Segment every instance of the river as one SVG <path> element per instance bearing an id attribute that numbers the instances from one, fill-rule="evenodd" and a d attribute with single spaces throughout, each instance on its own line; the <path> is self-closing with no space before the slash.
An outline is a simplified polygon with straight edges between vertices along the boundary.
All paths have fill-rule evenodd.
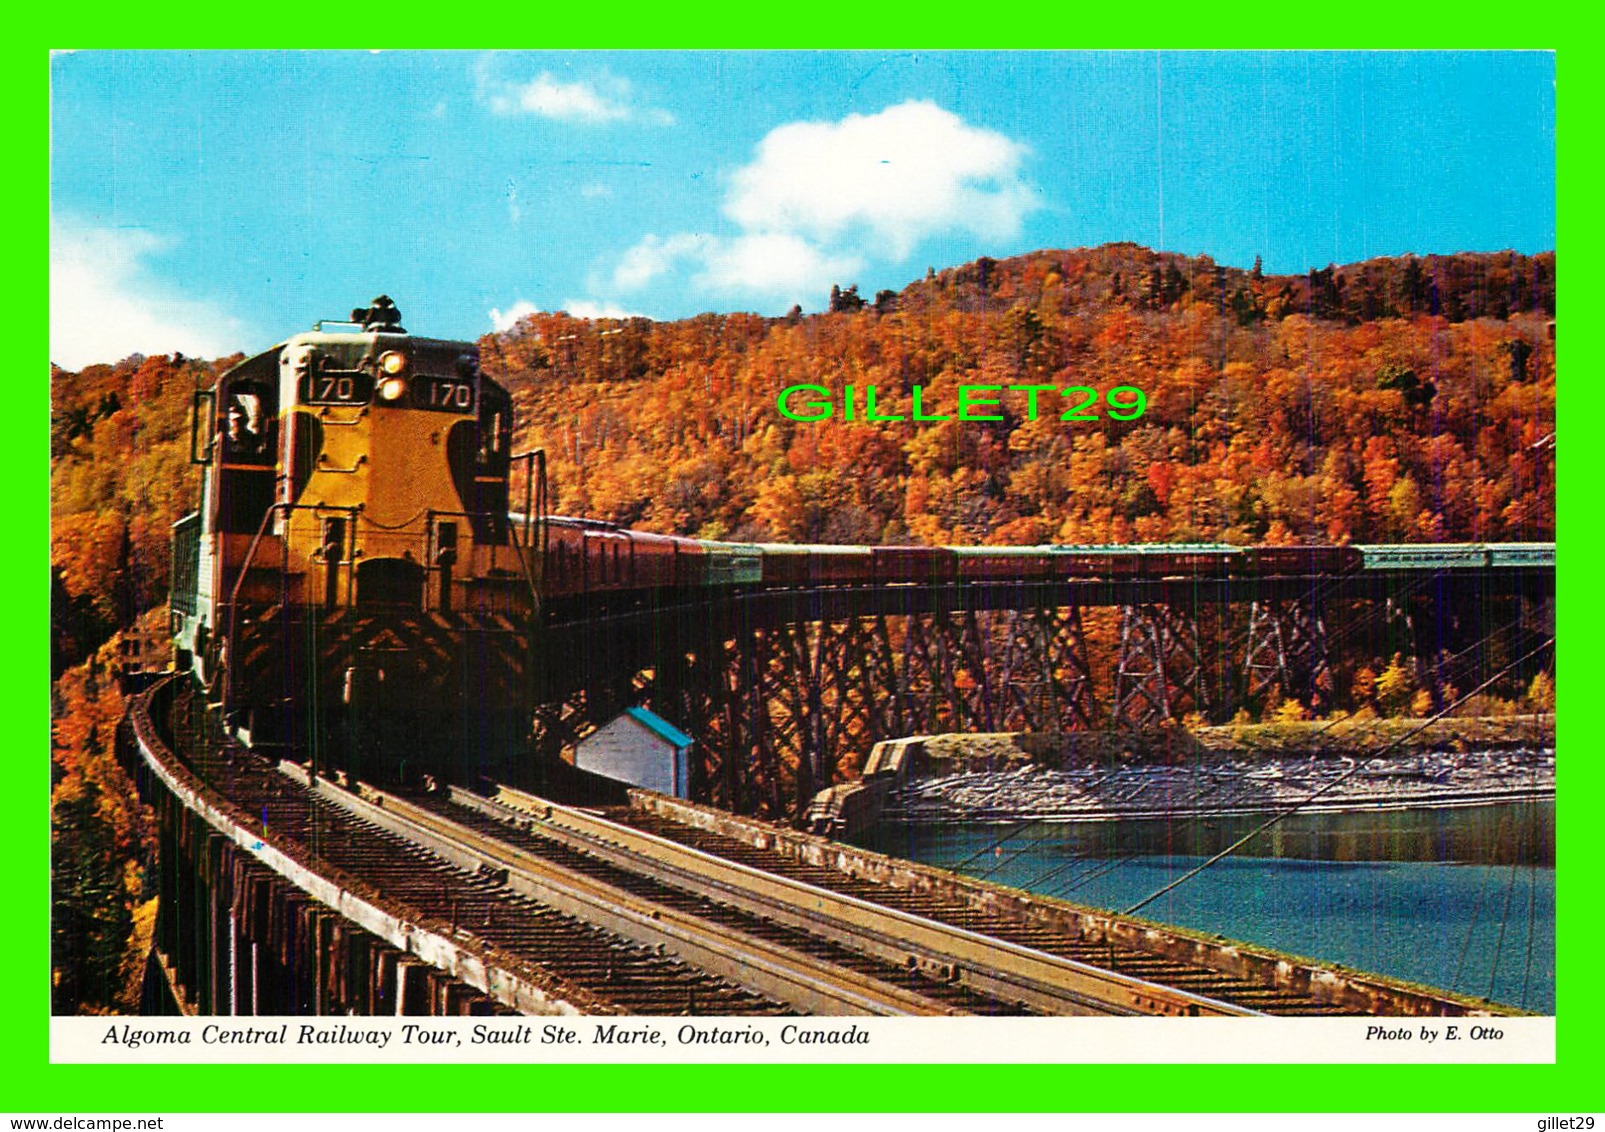
<path id="1" fill-rule="evenodd" d="M 1295 814 L 1260 833 L 1241 849 L 1144 906 L 1139 916 L 1549 1014 L 1555 1010 L 1555 821 L 1553 800 L 1449 808 Z M 1163 821 L 1112 821 L 999 825 L 882 825 L 857 839 L 861 846 L 995 882 L 1118 912 L 1157 892 L 1263 822 L 1263 817 Z"/>

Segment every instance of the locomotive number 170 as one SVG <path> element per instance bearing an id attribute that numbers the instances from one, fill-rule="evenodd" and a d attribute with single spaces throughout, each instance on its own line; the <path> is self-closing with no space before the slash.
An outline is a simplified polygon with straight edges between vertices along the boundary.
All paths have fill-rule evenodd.
<path id="1" fill-rule="evenodd" d="M 473 381 L 434 377 L 427 377 L 419 380 L 415 387 L 414 400 L 415 407 L 452 412 L 471 412 L 474 405 L 474 386 Z"/>
<path id="2" fill-rule="evenodd" d="M 301 384 L 300 399 L 303 404 L 324 404 L 329 405 L 364 404 L 371 400 L 374 390 L 374 379 L 371 374 L 358 370 L 322 370 L 303 376 Z"/>

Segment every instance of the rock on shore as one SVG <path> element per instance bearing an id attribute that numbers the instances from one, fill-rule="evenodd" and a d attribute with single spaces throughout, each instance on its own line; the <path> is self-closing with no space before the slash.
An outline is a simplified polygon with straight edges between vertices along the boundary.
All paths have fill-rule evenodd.
<path id="1" fill-rule="evenodd" d="M 883 818 L 913 822 L 979 822 L 1030 819 L 1059 821 L 1273 812 L 1295 806 L 1309 812 L 1334 809 L 1463 805 L 1554 796 L 1555 756 L 1552 746 L 1535 750 L 1428 751 L 1365 759 L 1343 756 L 1279 755 L 1251 757 L 1207 755 L 1184 764 L 1120 763 L 1052 768 L 991 753 L 973 761 L 933 760 L 934 774 L 910 776 L 887 794 Z"/>

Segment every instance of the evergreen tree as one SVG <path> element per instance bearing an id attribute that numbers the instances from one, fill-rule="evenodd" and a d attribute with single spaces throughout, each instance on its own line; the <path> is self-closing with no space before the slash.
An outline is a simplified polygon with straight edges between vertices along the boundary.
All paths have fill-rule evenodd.
<path id="1" fill-rule="evenodd" d="M 98 810 L 99 789 L 93 782 L 84 782 L 80 789 L 57 796 L 52 807 L 52 1009 L 55 1014 L 78 1013 L 88 1007 L 113 1007 L 122 991 L 122 971 L 125 949 L 132 927 L 132 914 L 126 903 L 123 885 L 123 862 L 119 859 L 113 832 Z"/>

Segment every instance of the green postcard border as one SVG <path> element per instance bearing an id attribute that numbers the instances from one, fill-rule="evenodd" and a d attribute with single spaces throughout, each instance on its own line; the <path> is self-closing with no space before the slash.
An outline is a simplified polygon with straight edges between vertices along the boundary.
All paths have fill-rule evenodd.
<path id="1" fill-rule="evenodd" d="M 16 485 L 25 548 L 0 557 L 16 638 L 32 644 L 0 663 L 8 715 L 19 726 L 0 814 L 12 880 L 5 923 L 7 990 L 0 1036 L 0 1110 L 21 1113 L 299 1111 L 1515 1111 L 1562 1113 L 1596 1109 L 1600 1010 L 1591 880 L 1602 857 L 1590 840 L 1601 775 L 1581 709 L 1566 712 L 1559 829 L 1558 1062 L 1552 1066 L 987 1066 L 966 1064 L 962 1049 L 949 1066 L 352 1066 L 303 1066 L 286 1073 L 262 1066 L 57 1066 L 48 1063 L 48 775 L 41 752 L 48 739 L 47 576 L 33 548 L 48 541 L 48 384 L 24 377 L 13 385 L 0 464 Z M 48 50 L 82 45 L 126 47 L 373 46 L 419 47 L 872 47 L 876 45 L 1017 48 L 1153 47 L 1559 49 L 1558 147 L 1559 225 L 1567 245 L 1563 289 L 1568 310 L 1588 311 L 1600 297 L 1595 187 L 1599 182 L 1596 34 L 1582 9 L 1533 9 L 1476 2 L 1415 9 L 1377 1 L 1338 6 L 1111 5 L 1101 12 L 1036 0 L 1003 10 L 905 0 L 850 8 L 777 5 L 762 11 L 726 2 L 574 9 L 388 4 L 379 8 L 298 4 L 229 9 L 195 2 L 114 7 L 97 2 L 14 20 L 4 77 L 16 163 L 3 189 L 19 250 L 5 287 L 26 354 L 47 342 L 48 299 L 27 264 L 48 270 L 48 170 L 43 193 L 34 177 L 48 140 Z M 1604 667 L 1592 652 L 1605 627 L 1584 591 L 1594 536 L 1587 500 L 1594 476 L 1577 464 L 1558 486 L 1567 535 L 1559 600 L 1569 692 L 1581 696 Z M 1600 404 L 1587 348 L 1568 350 L 1567 420 L 1585 421 Z M 1570 331 L 1585 342 L 1586 315 Z"/>

